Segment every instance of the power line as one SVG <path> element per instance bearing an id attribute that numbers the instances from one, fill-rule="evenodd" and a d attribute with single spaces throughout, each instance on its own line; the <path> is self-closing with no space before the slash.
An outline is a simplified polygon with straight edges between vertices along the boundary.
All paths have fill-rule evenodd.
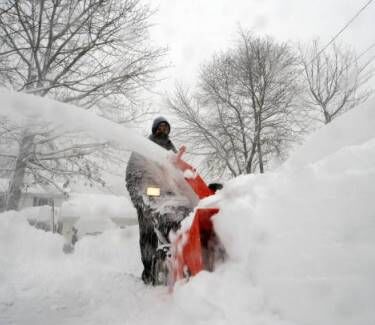
<path id="1" fill-rule="evenodd" d="M 372 44 L 371 44 L 368 48 L 358 55 L 357 59 L 359 59 L 363 56 L 373 48 L 375 47 L 375 42 Z"/>
<path id="2" fill-rule="evenodd" d="M 375 0 L 369 0 L 366 4 L 359 9 L 356 13 L 331 39 L 311 60 L 311 61 L 307 63 L 307 66 L 311 65 L 340 35 L 346 30 L 361 13 Z M 374 42 L 372 45 L 360 54 L 357 58 L 358 59 L 368 52 L 369 50 L 375 46 Z M 301 74 L 303 74 L 305 70 L 303 68 L 296 76 L 293 80 L 293 81 L 298 78 Z"/>
<path id="3" fill-rule="evenodd" d="M 321 53 L 325 51 L 338 37 L 346 30 L 361 13 L 375 0 L 369 0 L 364 6 L 360 8 L 356 14 L 348 21 L 334 37 L 323 47 L 311 61 L 310 64 L 318 57 L 319 57 Z"/>

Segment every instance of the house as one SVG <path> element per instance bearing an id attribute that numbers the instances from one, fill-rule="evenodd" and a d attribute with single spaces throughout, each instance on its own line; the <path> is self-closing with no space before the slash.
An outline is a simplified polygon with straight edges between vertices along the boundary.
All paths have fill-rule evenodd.
<path id="1" fill-rule="evenodd" d="M 19 210 L 27 207 L 31 207 L 47 205 L 53 205 L 59 208 L 65 200 L 66 201 L 69 195 L 68 191 L 61 192 L 54 187 L 48 185 L 33 184 L 35 185 L 26 185 L 22 193 L 19 205 Z"/>
<path id="2" fill-rule="evenodd" d="M 47 205 L 58 207 L 60 207 L 64 201 L 66 201 L 69 196 L 69 190 L 67 189 L 63 192 L 60 191 L 53 187 L 49 185 L 34 184 L 32 185 L 25 185 L 22 191 L 18 209 L 19 210 L 30 207 L 40 206 Z M 5 210 L 6 197 L 7 191 L 9 184 L 9 179 L 4 178 L 0 178 L 0 212 Z"/>

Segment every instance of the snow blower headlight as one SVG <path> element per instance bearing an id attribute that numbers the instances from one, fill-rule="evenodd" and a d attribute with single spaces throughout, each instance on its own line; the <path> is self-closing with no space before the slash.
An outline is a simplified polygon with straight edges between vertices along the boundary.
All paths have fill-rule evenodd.
<path id="1" fill-rule="evenodd" d="M 146 192 L 148 196 L 157 197 L 155 196 L 160 196 L 160 188 L 156 187 L 147 187 L 147 191 Z"/>

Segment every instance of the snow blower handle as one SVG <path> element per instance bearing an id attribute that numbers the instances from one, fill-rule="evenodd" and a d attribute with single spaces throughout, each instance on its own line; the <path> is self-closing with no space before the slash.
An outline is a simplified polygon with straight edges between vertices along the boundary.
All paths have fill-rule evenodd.
<path id="1" fill-rule="evenodd" d="M 177 153 L 177 162 L 179 159 L 180 161 L 182 156 L 186 151 L 186 146 L 184 145 L 182 145 L 179 149 Z"/>
<path id="2" fill-rule="evenodd" d="M 173 164 L 174 164 L 183 171 L 187 168 L 187 167 L 186 163 L 182 160 L 182 156 L 185 154 L 186 150 L 186 146 L 184 145 L 183 145 L 179 148 L 178 152 L 174 155 L 170 156 L 170 158 Z"/>

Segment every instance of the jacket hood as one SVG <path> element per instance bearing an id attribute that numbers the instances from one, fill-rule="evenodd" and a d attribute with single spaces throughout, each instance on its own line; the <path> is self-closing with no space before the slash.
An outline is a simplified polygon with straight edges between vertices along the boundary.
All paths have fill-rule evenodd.
<path id="1" fill-rule="evenodd" d="M 161 116 L 157 118 L 153 121 L 152 128 L 152 134 L 155 134 L 157 129 L 159 125 L 159 124 L 164 122 L 165 123 L 169 126 L 169 130 L 171 130 L 171 127 L 168 121 L 168 120 Z"/>

